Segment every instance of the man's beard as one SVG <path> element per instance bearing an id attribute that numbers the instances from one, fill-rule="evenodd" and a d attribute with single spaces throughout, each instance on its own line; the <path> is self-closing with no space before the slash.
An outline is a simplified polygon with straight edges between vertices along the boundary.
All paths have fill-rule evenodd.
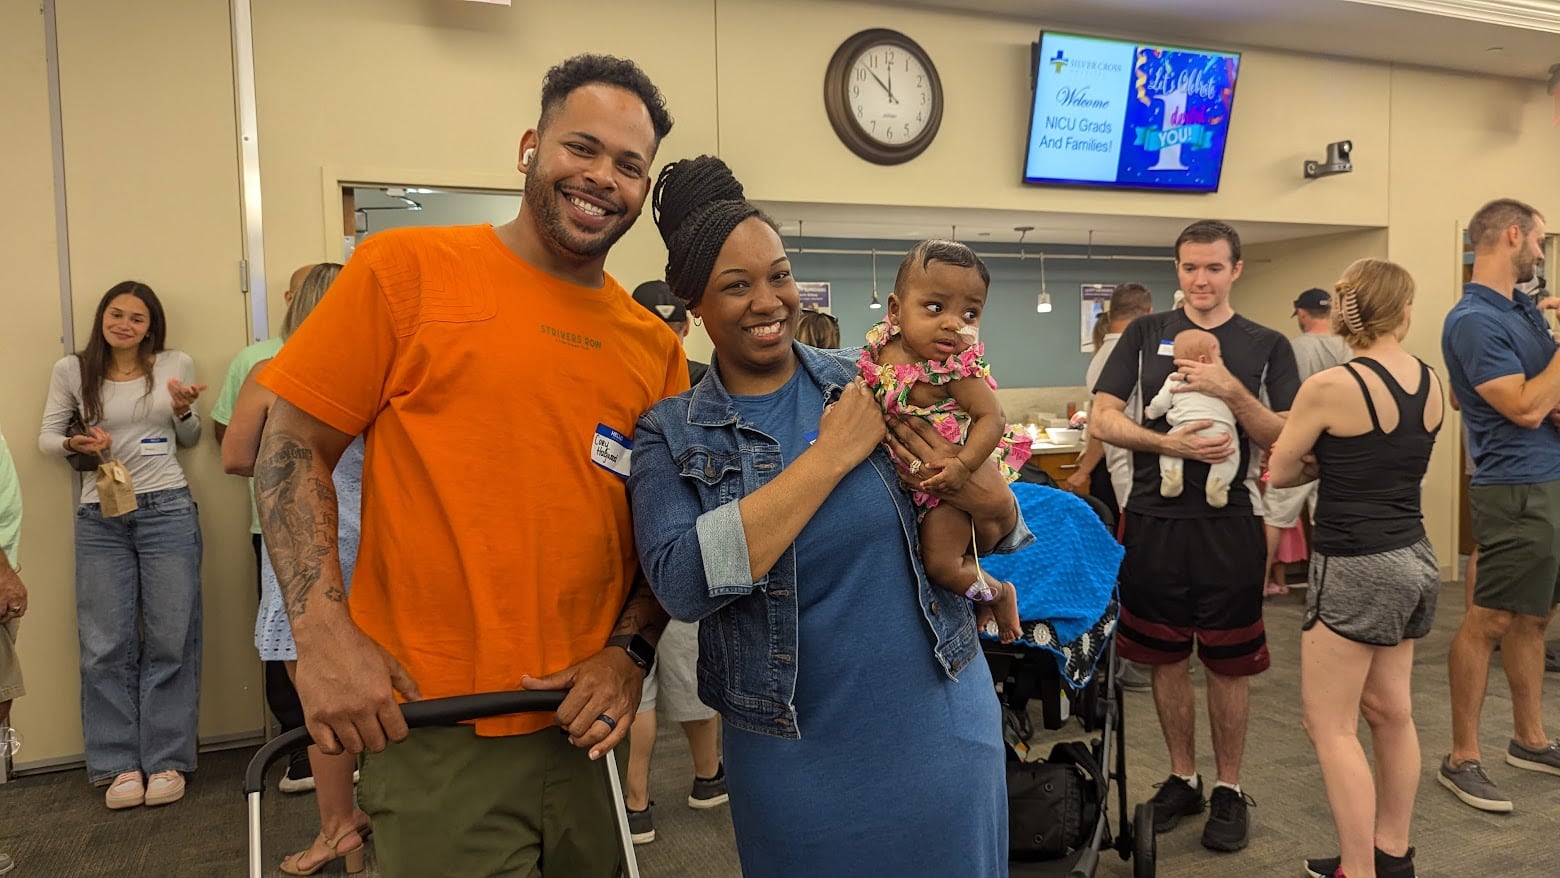
<path id="1" fill-rule="evenodd" d="M 605 255 L 628 230 L 633 223 L 623 221 L 623 214 L 615 215 L 616 225 L 610 225 L 601 233 L 594 235 L 582 235 L 573 230 L 564 219 L 560 202 L 566 197 L 551 180 L 542 180 L 538 174 L 528 177 L 523 192 L 522 204 L 530 207 L 544 242 L 552 250 L 583 259 L 591 259 Z"/>

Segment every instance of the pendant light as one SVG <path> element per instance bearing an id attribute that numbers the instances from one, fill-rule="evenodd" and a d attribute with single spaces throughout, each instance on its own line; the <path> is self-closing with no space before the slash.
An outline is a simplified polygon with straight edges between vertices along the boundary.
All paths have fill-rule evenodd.
<path id="1" fill-rule="evenodd" d="M 1041 278 L 1041 287 L 1037 301 L 1037 313 L 1050 313 L 1052 310 L 1052 304 L 1050 295 L 1046 287 L 1045 272 L 1045 256 L 1042 252 L 1040 256 Z"/>
<path id="2" fill-rule="evenodd" d="M 869 303 L 868 308 L 874 310 L 878 310 L 882 308 L 877 286 L 876 261 L 877 254 L 875 249 L 871 250 L 872 280 L 872 295 Z"/>
<path id="3" fill-rule="evenodd" d="M 1041 289 L 1037 302 L 1037 313 L 1051 313 L 1052 306 L 1049 294 L 1046 290 L 1044 259 L 1043 252 L 1040 256 L 1041 278 Z M 1014 230 L 1019 233 L 1020 263 L 1027 257 L 1023 248 L 1025 238 L 1028 232 L 1033 230 L 1034 226 L 1015 226 Z"/>

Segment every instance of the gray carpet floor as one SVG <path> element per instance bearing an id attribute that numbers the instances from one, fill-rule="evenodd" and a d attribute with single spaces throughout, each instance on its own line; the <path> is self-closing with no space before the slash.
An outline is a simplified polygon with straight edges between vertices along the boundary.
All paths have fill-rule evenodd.
<path id="1" fill-rule="evenodd" d="M 245 874 L 246 819 L 240 779 L 248 752 L 204 753 L 185 800 L 170 807 L 110 813 L 79 770 L 27 777 L 0 786 L 0 847 L 19 862 L 10 878 L 46 876 L 225 876 Z M 1460 585 L 1444 587 L 1435 631 L 1420 644 L 1414 678 L 1416 714 L 1423 744 L 1425 773 L 1416 810 L 1415 840 L 1420 878 L 1473 875 L 1558 876 L 1560 863 L 1544 852 L 1560 833 L 1560 778 L 1520 771 L 1499 761 L 1510 731 L 1510 697 L 1496 657 L 1481 735 L 1492 777 L 1516 800 L 1516 813 L 1498 817 L 1469 809 L 1434 782 L 1434 768 L 1449 743 L 1445 653 L 1463 611 Z M 1189 820 L 1158 839 L 1159 876 L 1300 876 L 1304 856 L 1334 854 L 1336 843 L 1313 753 L 1298 716 L 1298 629 L 1304 593 L 1270 599 L 1267 618 L 1274 668 L 1255 680 L 1243 787 L 1256 800 L 1250 848 L 1237 854 L 1215 854 L 1200 847 L 1201 820 Z M 676 728 L 663 724 L 652 779 L 658 839 L 637 849 L 644 876 L 739 876 L 727 808 L 698 812 L 684 806 L 692 771 L 686 746 Z M 1128 692 L 1125 705 L 1130 801 L 1145 800 L 1169 769 L 1149 694 Z M 272 870 L 284 853 L 308 843 L 317 826 L 312 795 L 285 796 L 270 791 L 265 798 L 266 860 Z M 1104 878 L 1132 876 L 1132 865 L 1108 853 L 1096 874 Z M 1560 733 L 1553 690 L 1545 711 L 1553 733 Z M 1199 714 L 1201 754 L 1209 754 L 1205 714 Z M 905 789 L 913 792 L 914 766 L 906 766 Z"/>

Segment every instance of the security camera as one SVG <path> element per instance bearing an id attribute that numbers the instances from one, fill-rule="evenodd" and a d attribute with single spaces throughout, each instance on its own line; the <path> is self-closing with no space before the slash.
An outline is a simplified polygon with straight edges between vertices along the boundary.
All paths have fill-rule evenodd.
<path id="1" fill-rule="evenodd" d="M 1353 168 L 1350 158 L 1352 151 L 1352 141 L 1345 140 L 1327 144 L 1326 159 L 1322 162 L 1308 160 L 1304 162 L 1304 177 L 1310 179 L 1337 174 L 1352 172 Z"/>

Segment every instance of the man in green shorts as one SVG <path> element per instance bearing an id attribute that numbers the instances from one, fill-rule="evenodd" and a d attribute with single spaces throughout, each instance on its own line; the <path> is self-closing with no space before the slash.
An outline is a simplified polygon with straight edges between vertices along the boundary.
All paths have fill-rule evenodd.
<path id="1" fill-rule="evenodd" d="M 1484 205 L 1471 219 L 1467 233 L 1474 248 L 1473 276 L 1443 325 L 1442 347 L 1453 391 L 1461 405 L 1475 467 L 1469 491 L 1472 529 L 1481 556 L 1472 601 L 1448 653 L 1454 744 L 1439 768 L 1438 781 L 1466 804 L 1485 811 L 1510 812 L 1514 805 L 1483 769 L 1479 745 L 1479 726 L 1491 653 L 1498 643 L 1513 702 L 1514 729 L 1505 760 L 1514 767 L 1560 776 L 1560 744 L 1548 738 L 1541 717 L 1545 632 L 1560 593 L 1560 357 L 1548 326 L 1529 297 L 1513 294 L 1517 285 L 1532 279 L 1543 259 L 1544 219 L 1533 207 L 1507 198 Z"/>

